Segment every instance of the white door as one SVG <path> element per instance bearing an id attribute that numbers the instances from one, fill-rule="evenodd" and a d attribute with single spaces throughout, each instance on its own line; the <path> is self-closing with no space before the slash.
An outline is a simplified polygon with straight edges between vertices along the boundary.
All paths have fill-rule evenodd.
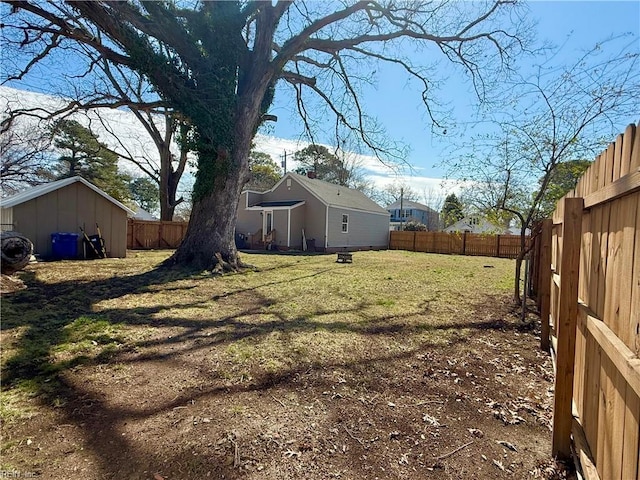
<path id="1" fill-rule="evenodd" d="M 263 236 L 265 236 L 270 233 L 273 229 L 273 211 L 266 211 L 264 212 L 263 223 Z"/>

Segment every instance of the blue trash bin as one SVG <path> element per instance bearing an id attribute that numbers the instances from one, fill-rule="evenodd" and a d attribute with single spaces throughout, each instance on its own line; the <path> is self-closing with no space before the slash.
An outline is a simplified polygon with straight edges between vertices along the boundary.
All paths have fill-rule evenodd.
<path id="1" fill-rule="evenodd" d="M 56 259 L 76 259 L 78 256 L 78 242 L 79 234 L 75 233 L 69 233 L 60 232 L 51 234 L 52 248 L 52 256 Z"/>

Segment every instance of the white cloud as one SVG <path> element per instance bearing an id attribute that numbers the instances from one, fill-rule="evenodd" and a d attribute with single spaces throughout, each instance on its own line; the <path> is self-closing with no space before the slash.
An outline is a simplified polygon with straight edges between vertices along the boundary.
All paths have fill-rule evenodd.
<path id="1" fill-rule="evenodd" d="M 117 151 L 121 148 L 117 139 L 124 144 L 134 156 L 141 158 L 146 157 L 157 161 L 158 155 L 155 145 L 144 128 L 131 112 L 121 109 L 101 109 L 99 116 L 93 111 L 86 114 L 77 114 L 72 117 L 91 129 L 105 143 Z M 459 191 L 460 187 L 456 182 L 424 176 L 407 174 L 408 168 L 393 168 L 380 162 L 376 157 L 347 152 L 348 159 L 356 163 L 365 170 L 367 176 L 379 190 L 396 181 L 406 184 L 422 195 L 440 196 Z M 36 109 L 43 117 L 47 111 L 54 111 L 66 105 L 66 101 L 58 97 L 0 86 L 0 106 L 5 113 L 9 109 Z M 287 170 L 294 170 L 297 166 L 293 159 L 293 153 L 308 146 L 309 142 L 278 138 L 258 133 L 255 138 L 255 146 L 256 150 L 269 154 L 279 165 L 286 151 L 287 157 Z M 20 125 L 36 128 L 47 128 L 36 117 L 21 119 Z M 131 164 L 122 162 L 121 167 L 133 174 L 139 173 Z M 181 190 L 186 190 L 192 182 L 192 178 L 185 178 L 185 184 Z M 162 120 L 159 116 L 158 125 L 163 131 Z M 109 128 L 104 127 L 99 118 L 103 119 Z M 173 150 L 177 153 L 179 147 L 175 146 Z M 331 151 L 333 146 L 326 145 Z"/>

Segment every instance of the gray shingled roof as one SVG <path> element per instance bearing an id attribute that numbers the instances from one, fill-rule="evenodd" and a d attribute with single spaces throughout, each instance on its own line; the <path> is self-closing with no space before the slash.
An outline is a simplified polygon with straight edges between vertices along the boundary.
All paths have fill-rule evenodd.
<path id="1" fill-rule="evenodd" d="M 317 179 L 311 179 L 305 176 L 290 172 L 289 175 L 300 183 L 319 198 L 327 204 L 331 206 L 342 207 L 384 214 L 388 214 L 387 210 L 377 204 L 360 191 L 330 183 Z"/>
<path id="2" fill-rule="evenodd" d="M 59 180 L 33 187 L 27 190 L 1 200 L 1 204 L 2 208 L 9 208 L 26 202 L 74 183 L 79 182 L 86 186 L 109 201 L 126 211 L 129 216 L 134 216 L 135 212 L 94 185 L 79 176 Z"/>
<path id="3" fill-rule="evenodd" d="M 426 205 L 413 201 L 407 200 L 403 200 L 403 209 L 414 209 L 426 211 L 430 211 L 435 212 L 432 208 Z M 400 199 L 391 204 L 386 207 L 387 210 L 400 209 Z"/>

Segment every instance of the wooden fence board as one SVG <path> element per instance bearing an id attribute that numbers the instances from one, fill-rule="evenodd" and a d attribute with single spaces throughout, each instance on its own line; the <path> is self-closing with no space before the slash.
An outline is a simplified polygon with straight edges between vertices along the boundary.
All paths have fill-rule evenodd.
<path id="1" fill-rule="evenodd" d="M 612 176 L 612 180 L 615 181 L 619 179 L 621 175 L 622 164 L 623 162 L 622 156 L 623 138 L 623 134 L 619 134 L 614 144 L 614 160 Z"/>
<path id="2" fill-rule="evenodd" d="M 594 463 L 592 452 L 590 450 L 584 431 L 583 426 L 580 424 L 579 419 L 574 418 L 572 432 L 577 452 L 582 469 L 582 475 L 585 480 L 601 480 Z"/>
<path id="3" fill-rule="evenodd" d="M 557 365 L 554 401 L 554 426 L 552 438 L 552 450 L 554 455 L 567 459 L 571 457 L 572 404 L 573 392 L 576 327 L 578 312 L 578 288 L 580 249 L 582 228 L 581 224 L 583 205 L 583 198 L 564 198 L 564 215 L 562 227 L 563 237 L 563 252 L 560 260 L 561 268 L 561 279 L 558 317 L 556 326 L 558 334 Z"/>
<path id="4" fill-rule="evenodd" d="M 623 271 L 621 246 L 624 236 L 623 228 L 624 224 L 623 212 L 621 210 L 621 202 L 615 202 L 610 208 L 610 214 L 608 227 L 607 254 L 606 268 L 604 279 L 605 293 L 604 297 L 603 316 L 601 317 L 615 334 L 620 336 L 620 331 L 626 327 L 621 326 L 619 320 L 620 298 L 619 291 L 621 280 L 621 274 Z"/>
<path id="5" fill-rule="evenodd" d="M 587 368 L 584 374 L 584 414 L 583 423 L 585 434 L 592 452 L 597 452 L 599 439 L 598 434 L 599 412 L 600 380 L 600 370 L 602 351 L 595 340 L 591 336 L 587 336 L 585 353 L 587 360 Z"/>
<path id="6" fill-rule="evenodd" d="M 631 124 L 626 128 L 623 138 L 623 141 L 621 157 L 622 157 L 621 166 L 620 176 L 623 177 L 630 172 L 632 147 L 634 142 L 635 132 L 635 125 Z"/>
<path id="7" fill-rule="evenodd" d="M 580 268 L 579 299 L 583 302 L 588 304 L 590 296 L 590 292 L 591 282 L 590 282 L 592 259 L 592 239 L 593 235 L 592 228 L 592 215 L 591 211 L 583 212 L 581 249 Z"/>
<path id="8" fill-rule="evenodd" d="M 621 472 L 621 480 L 640 478 L 638 468 L 639 463 L 638 459 L 640 444 L 639 445 L 640 431 L 640 397 L 627 385 L 625 398 L 624 421 L 623 446 Z"/>
<path id="9" fill-rule="evenodd" d="M 132 249 L 172 249 L 177 248 L 184 236 L 188 223 L 184 222 L 152 221 L 145 221 L 129 219 L 127 230 L 127 248 Z"/>
<path id="10" fill-rule="evenodd" d="M 620 295 L 620 292 L 633 292 L 633 280 L 634 246 L 640 238 L 636 239 L 638 226 L 636 220 L 640 195 L 636 195 L 637 199 L 632 196 L 622 198 L 617 202 L 620 206 L 620 229 L 619 233 L 620 241 L 618 254 L 620 258 L 619 270 L 611 273 L 618 279 L 614 287 L 618 293 L 610 316 L 614 316 L 618 327 L 617 336 L 632 350 L 634 349 L 634 341 L 631 321 L 626 320 L 631 318 L 631 307 L 632 295 Z"/>
<path id="11" fill-rule="evenodd" d="M 585 406 L 585 373 L 588 367 L 587 360 L 587 339 L 589 338 L 587 326 L 587 317 L 579 311 L 577 325 L 576 341 L 575 360 L 574 387 L 574 400 L 579 418 L 584 418 Z"/>
<path id="12" fill-rule="evenodd" d="M 634 351 L 636 355 L 640 357 L 640 250 L 638 247 L 640 243 L 640 194 L 636 194 L 636 217 L 634 230 L 635 232 L 635 242 L 633 268 L 631 275 L 632 280 L 631 285 L 630 298 L 631 296 L 629 338 L 625 343 Z M 637 128 L 636 133 L 640 132 L 640 128 Z M 638 144 L 640 148 L 640 140 Z"/>
<path id="13" fill-rule="evenodd" d="M 619 479 L 622 456 L 622 422 L 624 418 L 624 410 L 619 391 L 619 377 L 612 363 L 607 357 L 603 355 L 600 373 L 599 417 L 598 422 L 598 449 L 596 455 L 596 463 L 600 477 L 608 479 Z"/>
<path id="14" fill-rule="evenodd" d="M 589 274 L 589 284 L 588 295 L 586 299 L 586 302 L 595 312 L 597 303 L 600 272 L 601 233 L 602 217 L 603 210 L 601 206 L 591 209 L 591 247 L 590 256 L 591 262 Z"/>
<path id="15" fill-rule="evenodd" d="M 548 266 L 552 263 L 551 254 L 552 233 L 553 225 L 550 219 L 543 220 L 540 241 L 540 256 L 539 263 L 548 267 L 543 269 L 540 272 L 538 295 L 540 301 L 541 323 L 541 349 L 545 351 L 549 351 L 549 322 L 551 295 L 551 272 Z"/>
<path id="16" fill-rule="evenodd" d="M 389 248 L 429 253 L 474 255 L 507 258 L 516 258 L 520 250 L 520 235 L 492 235 L 480 234 L 415 231 L 391 231 Z M 525 244 L 531 241 L 529 237 L 526 237 Z"/>
<path id="17" fill-rule="evenodd" d="M 569 193 L 558 204 L 553 216 L 553 232 L 550 290 L 550 316 L 557 324 L 558 339 L 552 338 L 551 344 L 558 349 L 557 356 L 552 353 L 557 364 L 553 443 L 554 453 L 564 457 L 564 451 L 556 440 L 565 438 L 555 431 L 566 427 L 566 416 L 557 415 L 557 402 L 566 400 L 567 390 L 571 389 L 577 419 L 574 423 L 574 438 L 579 458 L 586 464 L 589 474 L 605 480 L 640 480 L 640 188 L 640 128 L 639 124 L 630 126 L 601 154 L 578 182 L 574 191 Z M 570 386 L 557 384 L 566 373 L 562 352 L 572 340 L 563 338 L 567 330 L 564 318 L 567 307 L 562 306 L 566 299 L 563 291 L 568 273 L 566 256 L 573 256 L 572 247 L 566 245 L 569 239 L 563 232 L 563 218 L 566 214 L 571 197 L 584 198 L 579 260 L 580 276 L 577 292 L 581 302 L 575 331 L 572 381 Z M 537 260 L 531 264 L 538 268 L 550 268 Z M 543 278 L 540 270 L 535 278 Z M 594 457 L 588 459 L 588 450 Z"/>
<path id="18" fill-rule="evenodd" d="M 640 168 L 640 123 L 635 129 L 635 133 L 632 148 L 630 167 L 630 171 L 633 171 L 635 169 Z"/>

